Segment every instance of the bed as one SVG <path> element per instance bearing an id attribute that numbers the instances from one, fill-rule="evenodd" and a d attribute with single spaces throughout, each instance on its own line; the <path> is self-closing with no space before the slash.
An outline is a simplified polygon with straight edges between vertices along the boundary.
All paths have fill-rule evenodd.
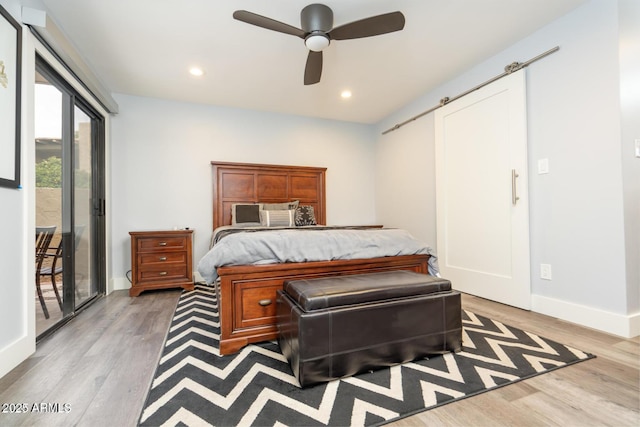
<path id="1" fill-rule="evenodd" d="M 221 162 L 211 162 L 213 170 L 213 224 L 214 236 L 224 229 L 230 234 L 212 247 L 211 252 L 219 245 L 227 245 L 225 249 L 217 248 L 218 252 L 227 254 L 238 248 L 237 252 L 252 252 L 245 247 L 251 234 L 281 239 L 280 234 L 288 233 L 301 236 L 337 233 L 366 234 L 368 240 L 375 230 L 379 230 L 378 234 L 407 233 L 403 230 L 387 230 L 375 225 L 340 227 L 326 226 L 325 185 L 326 168 L 299 166 L 290 166 Z M 309 278 L 394 270 L 408 270 L 426 274 L 433 271 L 435 257 L 429 247 L 407 249 L 411 254 L 376 256 L 370 257 L 370 252 L 363 252 L 363 258 L 347 259 L 331 256 L 329 260 L 308 260 L 306 254 L 303 262 L 291 262 L 287 257 L 283 263 L 275 260 L 265 262 L 247 262 L 237 265 L 227 265 L 230 261 L 220 262 L 214 254 L 208 253 L 198 262 L 198 271 L 210 283 L 216 282 L 220 316 L 220 353 L 224 355 L 234 353 L 250 343 L 276 339 L 276 291 L 282 288 L 283 282 L 290 279 Z M 236 230 L 241 207 L 260 204 L 260 215 L 273 211 L 261 208 L 294 202 L 305 208 L 312 207 L 315 225 L 308 226 L 309 232 L 291 224 L 261 230 L 264 223 Z M 231 239 L 246 239 L 237 242 Z"/>

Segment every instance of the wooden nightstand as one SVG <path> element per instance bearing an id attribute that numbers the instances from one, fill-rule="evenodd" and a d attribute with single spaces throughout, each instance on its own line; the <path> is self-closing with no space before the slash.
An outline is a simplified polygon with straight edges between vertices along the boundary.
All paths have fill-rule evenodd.
<path id="1" fill-rule="evenodd" d="M 177 230 L 173 231 L 148 231 L 130 232 L 131 238 L 132 286 L 129 292 L 130 296 L 138 296 L 141 292 L 146 290 L 179 287 L 189 290 L 194 290 L 192 263 L 192 236 L 193 230 Z"/>

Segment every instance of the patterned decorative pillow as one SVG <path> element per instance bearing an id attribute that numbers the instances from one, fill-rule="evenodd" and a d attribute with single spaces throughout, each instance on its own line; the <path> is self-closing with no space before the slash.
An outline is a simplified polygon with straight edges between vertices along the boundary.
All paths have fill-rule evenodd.
<path id="1" fill-rule="evenodd" d="M 308 205 L 304 205 L 298 207 L 295 211 L 295 225 L 300 226 L 317 225 L 313 206 Z"/>
<path id="2" fill-rule="evenodd" d="M 260 221 L 262 226 L 271 227 L 291 227 L 295 226 L 295 210 L 260 210 Z"/>
<path id="3" fill-rule="evenodd" d="M 256 204 L 232 204 L 232 225 L 238 227 L 243 227 L 260 226 L 260 205 Z"/>
<path id="4" fill-rule="evenodd" d="M 295 201 L 286 202 L 282 203 L 261 203 L 261 209 L 264 210 L 288 210 L 295 209 L 297 208 L 299 204 L 299 200 L 295 200 Z"/>

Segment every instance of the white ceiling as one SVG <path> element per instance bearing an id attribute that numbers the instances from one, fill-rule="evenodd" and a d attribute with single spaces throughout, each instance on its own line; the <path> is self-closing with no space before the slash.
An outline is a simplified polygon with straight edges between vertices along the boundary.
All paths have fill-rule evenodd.
<path id="1" fill-rule="evenodd" d="M 364 39 L 335 41 L 324 51 L 324 66 L 321 83 L 310 86 L 302 85 L 307 51 L 301 39 L 250 25 L 233 19 L 233 10 L 244 9 L 300 28 L 300 11 L 311 0 L 31 0 L 44 5 L 48 14 L 64 31 L 104 85 L 115 93 L 277 112 L 373 124 L 426 92 L 485 59 L 497 53 L 576 7 L 586 0 L 328 0 L 323 2 L 334 10 L 334 27 L 370 16 L 399 10 L 405 15 L 406 23 L 403 31 Z M 205 69 L 205 76 L 198 78 L 191 77 L 187 71 L 194 64 Z M 340 98 L 343 89 L 350 89 L 354 96 L 346 101 Z"/>

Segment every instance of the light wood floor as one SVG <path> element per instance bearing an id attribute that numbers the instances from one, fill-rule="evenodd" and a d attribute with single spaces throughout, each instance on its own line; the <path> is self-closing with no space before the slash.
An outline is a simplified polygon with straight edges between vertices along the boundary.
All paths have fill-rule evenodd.
<path id="1" fill-rule="evenodd" d="M 52 327 L 57 323 L 62 320 L 63 314 L 51 290 L 52 286 L 49 281 L 43 279 L 42 290 L 45 295 L 45 302 L 50 318 L 45 318 L 42 306 L 37 296 L 34 296 L 34 300 L 36 319 L 36 336 L 38 336 Z M 59 287 L 59 288 L 61 292 L 61 287 Z"/>
<path id="2" fill-rule="evenodd" d="M 147 393 L 180 290 L 144 292 L 138 298 L 129 298 L 126 291 L 118 291 L 98 301 L 60 330 L 39 344 L 36 353 L 0 380 L 0 404 L 27 404 L 30 414 L 0 414 L 0 426 L 135 426 Z M 391 425 L 399 426 L 640 426 L 640 338 L 626 340 L 547 317 L 470 296 L 463 295 L 464 308 L 597 355 L 597 358 L 406 418 Z M 62 413 L 31 413 L 33 404 L 58 404 Z"/>

